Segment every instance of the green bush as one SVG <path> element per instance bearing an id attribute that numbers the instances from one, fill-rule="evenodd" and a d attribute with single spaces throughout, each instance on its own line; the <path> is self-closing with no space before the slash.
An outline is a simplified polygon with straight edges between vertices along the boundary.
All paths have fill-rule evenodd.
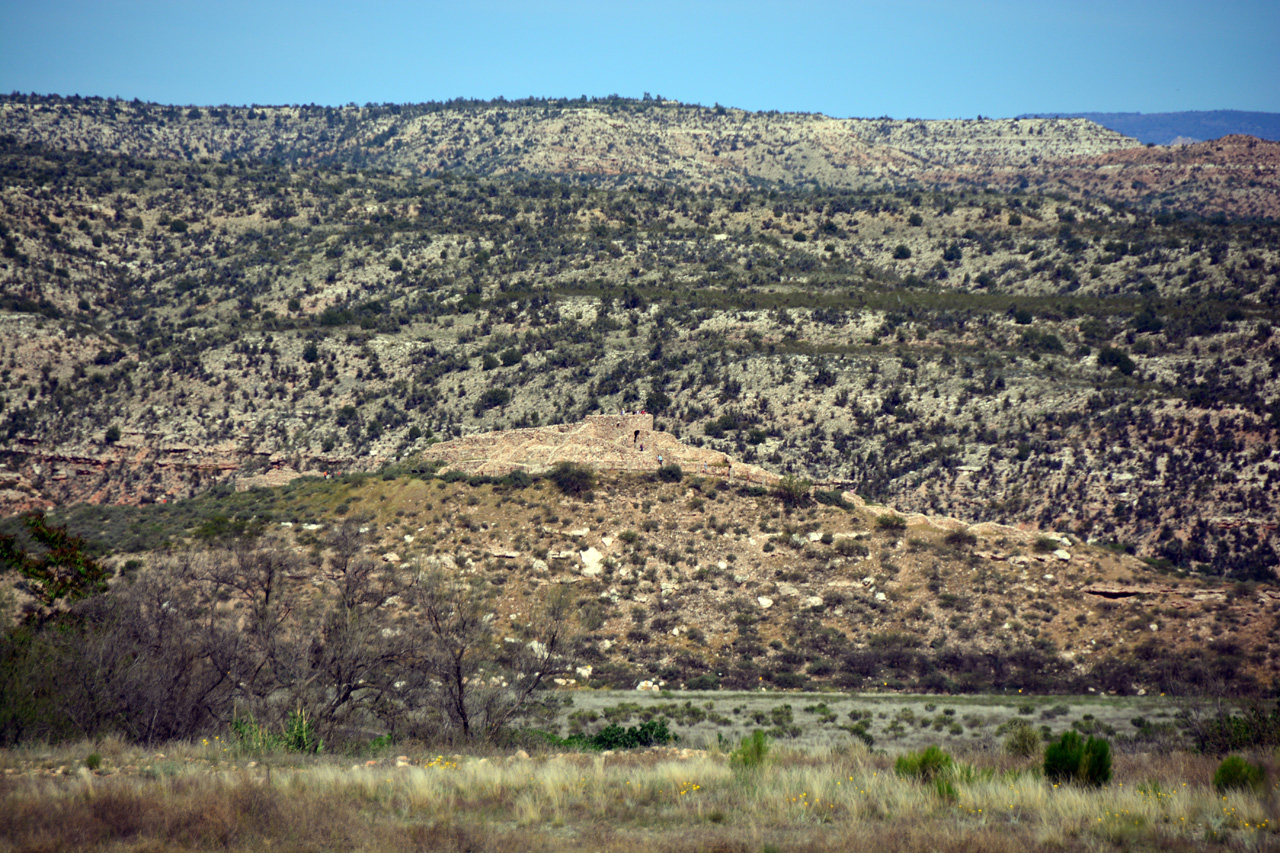
<path id="1" fill-rule="evenodd" d="M 867 721 L 860 721 L 850 725 L 838 726 L 847 732 L 852 736 L 863 743 L 868 747 L 874 746 L 875 741 L 868 728 L 869 724 Z"/>
<path id="2" fill-rule="evenodd" d="M 1273 748 L 1280 745 L 1280 707 L 1267 711 L 1260 707 L 1252 707 L 1240 715 L 1221 714 L 1197 725 L 1194 730 L 1195 749 L 1205 753 L 1222 755 L 1235 750 L 1245 750 L 1255 748 Z"/>
<path id="3" fill-rule="evenodd" d="M 498 479 L 498 483 L 504 487 L 520 489 L 526 488 L 532 485 L 533 479 L 529 474 L 522 470 L 515 470 Z"/>
<path id="4" fill-rule="evenodd" d="M 813 498 L 819 503 L 826 505 L 835 506 L 842 509 L 853 509 L 854 505 L 845 500 L 843 496 L 843 491 L 838 489 L 824 490 L 819 489 L 814 491 Z"/>
<path id="5" fill-rule="evenodd" d="M 574 734 L 566 738 L 538 729 L 527 729 L 523 734 L 539 739 L 556 747 L 577 749 L 610 750 L 631 749 L 665 744 L 679 739 L 669 730 L 666 718 L 649 719 L 639 726 L 624 727 L 614 722 L 592 735 Z"/>
<path id="6" fill-rule="evenodd" d="M 548 476 L 561 492 L 571 496 L 582 497 L 591 493 L 594 488 L 596 479 L 594 470 L 589 467 L 569 462 L 560 462 Z"/>
<path id="7" fill-rule="evenodd" d="M 1078 732 L 1070 731 L 1063 734 L 1059 741 L 1048 746 L 1045 751 L 1044 770 L 1046 778 L 1055 783 L 1074 782 L 1085 785 L 1100 786 L 1112 778 L 1112 763 L 1110 743 L 1102 738 L 1089 737 L 1086 741 Z"/>
<path id="8" fill-rule="evenodd" d="M 88 755 L 85 760 L 85 767 L 91 771 L 97 771 L 101 766 L 102 762 L 102 758 L 100 754 L 95 752 Z"/>
<path id="9" fill-rule="evenodd" d="M 1004 741 L 1004 748 L 1007 753 L 1024 758 L 1032 756 L 1039 751 L 1041 740 L 1039 733 L 1034 727 L 1022 720 L 1017 720 L 1018 725 L 1013 726 Z"/>
<path id="10" fill-rule="evenodd" d="M 505 406 L 510 402 L 511 392 L 504 388 L 492 388 L 485 391 L 476 402 L 473 408 L 473 415 L 477 417 L 488 410 Z M 495 359 L 494 366 L 498 365 Z"/>
<path id="11" fill-rule="evenodd" d="M 1124 375 L 1130 375 L 1136 370 L 1136 364 L 1128 354 L 1119 349 L 1104 345 L 1100 350 L 1097 359 L 1098 366 L 1111 366 Z"/>
<path id="12" fill-rule="evenodd" d="M 809 499 L 809 491 L 812 484 L 808 481 L 793 475 L 787 475 L 779 480 L 773 490 L 773 495 L 787 507 L 796 507 L 805 505 Z"/>
<path id="13" fill-rule="evenodd" d="M 754 769 L 762 767 L 766 760 L 770 747 L 769 740 L 763 731 L 757 730 L 742 740 L 738 748 L 730 754 L 730 762 L 732 767 L 744 769 Z"/>
<path id="14" fill-rule="evenodd" d="M 325 744 L 316 734 L 312 723 L 305 711 L 296 710 L 291 713 L 287 722 L 279 733 L 272 732 L 269 728 L 260 724 L 251 716 L 247 718 L 234 717 L 230 726 L 242 748 L 254 752 L 280 750 L 314 753 L 322 752 Z"/>
<path id="15" fill-rule="evenodd" d="M 1223 760 L 1214 774 L 1213 783 L 1216 790 L 1222 794 L 1230 790 L 1252 790 L 1259 793 L 1265 791 L 1266 773 L 1261 765 L 1254 764 L 1239 756 L 1231 755 Z"/>
<path id="16" fill-rule="evenodd" d="M 607 750 L 631 749 L 665 744 L 676 739 L 669 730 L 665 719 L 652 719 L 638 726 L 625 728 L 616 724 L 607 726 L 592 736 L 582 738 L 581 742 L 576 744 L 596 749 Z M 576 738 L 568 738 L 569 743 L 574 743 Z"/>
<path id="17" fill-rule="evenodd" d="M 657 476 L 662 482 L 673 483 L 679 483 L 683 478 L 683 472 L 680 466 L 674 463 L 662 466 L 658 469 Z"/>
<path id="18" fill-rule="evenodd" d="M 1083 740 L 1077 732 L 1065 732 L 1059 742 L 1050 745 L 1046 748 L 1044 762 L 1045 776 L 1052 782 L 1068 781 L 1074 777 L 1080 765 L 1083 754 Z"/>
<path id="19" fill-rule="evenodd" d="M 900 776 L 926 782 L 930 782 L 952 766 L 953 762 L 951 756 L 942 750 L 936 745 L 932 745 L 921 752 L 915 753 L 907 753 L 899 757 L 895 763 L 895 772 Z"/>

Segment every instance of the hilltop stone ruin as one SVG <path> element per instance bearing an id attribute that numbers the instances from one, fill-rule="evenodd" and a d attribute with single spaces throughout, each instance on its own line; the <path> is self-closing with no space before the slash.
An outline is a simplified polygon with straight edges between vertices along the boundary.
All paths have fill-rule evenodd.
<path id="1" fill-rule="evenodd" d="M 621 413 L 612 415 L 592 415 L 574 423 L 492 432 L 462 437 L 430 446 L 422 452 L 423 459 L 443 462 L 446 470 L 456 470 L 471 476 L 481 475 L 500 476 L 519 470 L 531 473 L 545 471 L 563 462 L 587 465 L 600 470 L 632 472 L 656 472 L 662 465 L 677 464 L 687 473 L 712 475 L 736 482 L 771 486 L 779 480 L 778 476 L 759 467 L 740 462 L 719 451 L 689 446 L 668 433 L 655 428 L 654 415 L 645 413 Z"/>

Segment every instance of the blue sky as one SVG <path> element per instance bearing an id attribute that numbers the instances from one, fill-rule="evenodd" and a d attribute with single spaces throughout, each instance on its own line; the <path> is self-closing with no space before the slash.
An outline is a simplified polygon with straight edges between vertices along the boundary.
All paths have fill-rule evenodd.
<path id="1" fill-rule="evenodd" d="M 1136 2 L 1132 0 L 1025 0 L 862 2 L 563 2 L 327 2 L 140 0 L 0 0 L 0 90 L 123 97 L 178 104 L 378 103 L 497 97 L 659 94 L 684 101 L 765 110 L 822 112 L 829 115 L 951 118 L 1043 112 L 1240 109 L 1280 112 L 1280 2 L 1274 0 Z"/>

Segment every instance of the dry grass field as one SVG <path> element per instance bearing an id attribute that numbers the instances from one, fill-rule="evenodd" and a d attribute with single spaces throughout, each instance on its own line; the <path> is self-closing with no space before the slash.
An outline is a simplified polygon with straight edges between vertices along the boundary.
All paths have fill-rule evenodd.
<path id="1" fill-rule="evenodd" d="M 803 751 L 774 747 L 760 767 L 739 767 L 721 750 L 694 751 L 670 748 L 626 753 L 445 755 L 411 749 L 379 758 L 253 753 L 211 739 L 147 750 L 113 741 L 53 748 L 32 747 L 0 753 L 0 850 L 285 850 L 738 851 L 915 850 L 972 851 L 1268 850 L 1276 845 L 1277 807 L 1275 783 L 1263 792 L 1218 793 L 1211 785 L 1216 759 L 1184 753 L 1117 755 L 1114 781 L 1099 789 L 1052 785 L 1042 778 L 1036 758 L 1017 759 L 991 752 L 958 753 L 943 786 L 898 777 L 892 756 L 855 746 Z M 95 772 L 84 766 L 91 751 L 101 760 Z"/>

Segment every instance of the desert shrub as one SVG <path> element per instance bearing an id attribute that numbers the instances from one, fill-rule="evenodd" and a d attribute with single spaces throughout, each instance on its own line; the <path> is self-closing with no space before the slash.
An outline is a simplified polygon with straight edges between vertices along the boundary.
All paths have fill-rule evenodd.
<path id="1" fill-rule="evenodd" d="M 603 750 L 631 749 L 666 744 L 676 739 L 669 730 L 665 719 L 651 719 L 637 726 L 624 728 L 617 725 L 610 725 L 593 735 L 585 738 L 584 745 Z"/>
<path id="2" fill-rule="evenodd" d="M 688 680 L 685 685 L 686 689 L 693 690 L 716 690 L 720 689 L 721 683 L 719 678 L 713 674 L 709 673 L 704 673 Z"/>
<path id="3" fill-rule="evenodd" d="M 899 776 L 925 782 L 933 781 L 942 773 L 951 767 L 953 763 L 951 756 L 936 745 L 932 745 L 920 752 L 907 753 L 899 757 L 895 763 L 895 771 Z"/>
<path id="4" fill-rule="evenodd" d="M 1060 541 L 1051 537 L 1045 536 L 1038 536 L 1033 544 L 1034 550 L 1038 552 L 1051 552 L 1061 547 Z"/>
<path id="5" fill-rule="evenodd" d="M 944 542 L 948 545 L 954 547 L 969 547 L 977 544 L 977 538 L 975 535 L 963 530 L 952 530 L 945 535 Z"/>
<path id="6" fill-rule="evenodd" d="M 1025 758 L 1035 754 L 1040 750 L 1041 739 L 1037 730 L 1028 723 L 1022 720 L 1016 720 L 1017 725 L 1012 726 L 1004 741 L 1003 745 L 1006 752 L 1012 755 Z"/>
<path id="7" fill-rule="evenodd" d="M 97 752 L 93 752 L 88 755 L 85 760 L 85 767 L 91 771 L 97 771 L 101 766 L 102 762 L 102 758 L 101 754 Z"/>
<path id="8" fill-rule="evenodd" d="M 1083 740 L 1077 732 L 1065 732 L 1059 742 L 1049 745 L 1045 750 L 1044 769 L 1046 777 L 1053 782 L 1068 781 L 1074 777 L 1083 757 Z"/>
<path id="9" fill-rule="evenodd" d="M 782 689 L 801 689 L 807 684 L 808 680 L 803 674 L 790 671 L 781 671 L 773 674 L 771 678 L 772 682 L 778 687 Z"/>
<path id="10" fill-rule="evenodd" d="M 1221 762 L 1214 775 L 1213 782 L 1215 789 L 1221 793 L 1231 790 L 1252 790 L 1260 793 L 1265 789 L 1266 773 L 1262 766 L 1254 764 L 1239 756 L 1230 755 Z"/>
<path id="11" fill-rule="evenodd" d="M 733 767 L 747 770 L 761 768 L 764 764 L 770 749 L 769 739 L 763 731 L 757 730 L 742 740 L 739 745 L 730 755 L 730 762 Z"/>
<path id="12" fill-rule="evenodd" d="M 1259 707 L 1254 707 L 1239 715 L 1221 714 L 1193 726 L 1194 741 L 1197 750 L 1204 753 L 1221 755 L 1232 751 L 1266 747 L 1272 748 L 1280 745 L 1280 707 L 1269 712 Z"/>
<path id="13" fill-rule="evenodd" d="M 1112 775 L 1111 747 L 1106 739 L 1090 737 L 1085 740 L 1074 730 L 1063 734 L 1059 741 L 1048 746 L 1045 751 L 1044 770 L 1046 778 L 1055 783 L 1074 782 L 1087 785 L 1100 786 L 1110 780 Z"/>
<path id="14" fill-rule="evenodd" d="M 561 492 L 571 496 L 582 497 L 591 493 L 594 488 L 596 480 L 594 470 L 589 467 L 570 462 L 561 462 L 552 470 L 548 476 Z"/>
<path id="15" fill-rule="evenodd" d="M 662 482 L 673 483 L 679 483 L 683 478 L 683 472 L 680 466 L 674 463 L 670 463 L 658 468 L 657 475 Z"/>
<path id="16" fill-rule="evenodd" d="M 505 487 L 521 489 L 526 488 L 532 485 L 533 479 L 529 474 L 522 470 L 514 470 L 498 480 L 499 484 Z"/>
<path id="17" fill-rule="evenodd" d="M 813 498 L 819 503 L 826 505 L 834 506 L 843 509 L 852 509 L 853 505 L 843 498 L 843 492 L 839 489 L 826 490 L 816 489 L 813 494 Z"/>
<path id="18" fill-rule="evenodd" d="M 869 730 L 870 721 L 865 720 L 859 720 L 850 725 L 843 725 L 838 727 L 849 733 L 853 737 L 865 744 L 868 748 L 874 746 L 874 738 Z"/>
<path id="19" fill-rule="evenodd" d="M 846 557 L 853 556 L 865 556 L 870 552 L 865 544 L 849 538 L 843 538 L 834 542 L 834 550 L 839 554 Z"/>
<path id="20" fill-rule="evenodd" d="M 1096 360 L 1100 367 L 1105 366 L 1113 367 L 1119 372 L 1125 375 L 1130 375 L 1136 370 L 1136 364 L 1129 355 L 1122 350 L 1108 346 L 1104 346 L 1100 350 Z"/>
<path id="21" fill-rule="evenodd" d="M 809 500 L 809 491 L 812 484 L 808 481 L 793 475 L 789 475 L 780 479 L 773 489 L 774 496 L 787 507 L 797 507 L 805 505 Z"/>
<path id="22" fill-rule="evenodd" d="M 487 390 L 482 394 L 473 407 L 473 415 L 477 417 L 490 409 L 504 407 L 510 402 L 511 392 L 504 388 L 492 388 Z"/>
<path id="23" fill-rule="evenodd" d="M 624 727 L 616 723 L 611 724 L 592 735 L 576 734 L 563 738 L 551 733 L 536 729 L 525 730 L 526 735 L 541 739 L 555 747 L 579 749 L 604 750 L 633 749 L 666 744 L 677 740 L 677 736 L 670 732 L 666 718 L 647 719 L 638 726 Z"/>
<path id="24" fill-rule="evenodd" d="M 906 529 L 906 519 L 897 515 L 882 515 L 877 518 L 876 523 L 876 527 L 883 530 L 892 531 L 900 531 Z"/>

